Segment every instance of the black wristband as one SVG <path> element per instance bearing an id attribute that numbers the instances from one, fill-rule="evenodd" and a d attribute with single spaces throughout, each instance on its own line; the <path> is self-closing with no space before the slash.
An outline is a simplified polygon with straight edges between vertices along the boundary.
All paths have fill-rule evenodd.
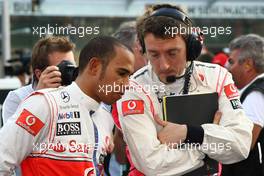
<path id="1" fill-rule="evenodd" d="M 203 142 L 204 135 L 204 131 L 202 127 L 200 126 L 194 126 L 186 125 L 187 127 L 187 135 L 185 141 L 185 143 L 197 143 L 202 144 Z"/>

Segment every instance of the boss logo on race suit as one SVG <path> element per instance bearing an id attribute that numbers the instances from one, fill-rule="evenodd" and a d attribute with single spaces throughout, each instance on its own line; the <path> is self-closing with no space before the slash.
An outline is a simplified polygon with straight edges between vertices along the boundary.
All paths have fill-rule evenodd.
<path id="1" fill-rule="evenodd" d="M 66 122 L 64 123 L 57 123 L 57 130 L 56 134 L 57 136 L 70 135 L 81 135 L 81 126 L 80 122 Z"/>
<path id="2" fill-rule="evenodd" d="M 24 109 L 20 115 L 16 122 L 16 124 L 23 128 L 31 134 L 31 135 L 36 136 L 41 129 L 44 125 L 44 124 L 40 119 L 35 116 L 30 112 L 28 110 Z"/>
<path id="3" fill-rule="evenodd" d="M 225 86 L 224 85 L 224 90 L 226 95 L 228 98 L 229 99 L 237 97 L 239 97 L 239 93 L 235 85 L 232 83 L 233 84 L 229 84 Z"/>
<path id="4" fill-rule="evenodd" d="M 242 109 L 242 107 L 241 103 L 239 99 L 234 99 L 230 100 L 230 101 L 233 108 L 234 109 Z"/>
<path id="5" fill-rule="evenodd" d="M 143 114 L 144 112 L 144 101 L 142 100 L 130 100 L 122 102 L 122 108 L 123 116 L 135 114 Z"/>
<path id="6" fill-rule="evenodd" d="M 59 113 L 58 116 L 58 120 L 67 119 L 71 119 L 80 118 L 80 112 L 78 111 L 73 111 L 75 112 L 71 112 Z"/>
<path id="7" fill-rule="evenodd" d="M 64 91 L 61 92 L 61 97 L 64 103 L 65 103 L 69 102 L 70 98 L 70 96 L 68 92 Z"/>

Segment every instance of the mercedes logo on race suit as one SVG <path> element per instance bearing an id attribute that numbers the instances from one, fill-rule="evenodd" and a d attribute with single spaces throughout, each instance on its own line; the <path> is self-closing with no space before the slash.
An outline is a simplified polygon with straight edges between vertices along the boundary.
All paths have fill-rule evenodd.
<path id="1" fill-rule="evenodd" d="M 70 96 L 68 92 L 64 91 L 62 92 L 61 93 L 61 97 L 64 103 L 65 103 L 69 102 L 70 98 Z"/>

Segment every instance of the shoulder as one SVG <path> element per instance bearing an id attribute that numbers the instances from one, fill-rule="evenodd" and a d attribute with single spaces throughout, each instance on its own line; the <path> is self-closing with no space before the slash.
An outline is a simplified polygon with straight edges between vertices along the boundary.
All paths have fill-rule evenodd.
<path id="1" fill-rule="evenodd" d="M 31 93 L 27 98 L 38 95 L 41 96 L 46 97 L 44 98 L 50 97 L 50 95 L 54 97 L 60 97 L 60 94 L 62 90 L 64 90 L 65 87 L 62 86 L 58 88 L 48 88 L 37 90 Z"/>
<path id="2" fill-rule="evenodd" d="M 17 95 L 18 98 L 19 96 L 20 100 L 22 100 L 29 95 L 34 91 L 31 84 L 30 85 L 24 86 L 20 88 L 13 91 L 12 90 L 13 94 Z"/>
<path id="3" fill-rule="evenodd" d="M 149 81 L 150 75 L 150 67 L 151 66 L 147 65 L 138 70 L 132 75 L 130 80 L 135 81 L 141 84 L 145 83 L 148 79 Z"/>
<path id="4" fill-rule="evenodd" d="M 194 69 L 201 72 L 205 72 L 209 74 L 207 75 L 212 74 L 219 74 L 219 72 L 227 72 L 227 69 L 217 64 L 207 63 L 198 61 L 194 61 Z"/>
<path id="5" fill-rule="evenodd" d="M 133 79 L 137 79 L 139 77 L 145 76 L 143 75 L 146 74 L 148 71 L 148 65 L 145 66 L 136 71 L 132 76 Z"/>
<path id="6" fill-rule="evenodd" d="M 261 103 L 264 104 L 264 94 L 262 92 L 258 91 L 253 91 L 249 93 L 246 97 L 244 102 L 243 101 L 243 105 L 244 103 L 248 104 L 257 104 Z"/>
<path id="7" fill-rule="evenodd" d="M 26 97 L 32 93 L 34 91 L 32 87 L 30 86 L 32 85 L 27 85 L 29 86 L 24 86 L 15 90 L 13 90 L 9 92 L 7 97 L 6 99 L 7 101 L 12 100 L 10 101 L 14 100 L 17 101 L 21 101 Z"/>
<path id="8" fill-rule="evenodd" d="M 228 84 L 229 84 L 233 83 L 231 74 L 229 73 L 227 69 L 219 65 L 210 63 L 205 63 L 197 61 L 194 61 L 194 77 L 201 82 L 201 84 L 214 88 L 217 87 L 219 87 L 215 89 L 217 90 Z"/>
<path id="9" fill-rule="evenodd" d="M 246 114 L 253 122 L 254 123 L 259 125 L 263 127 L 264 123 L 264 111 L 262 107 L 264 107 L 264 94 L 258 91 L 251 91 L 246 97 L 243 103 L 244 104 L 242 104 Z"/>

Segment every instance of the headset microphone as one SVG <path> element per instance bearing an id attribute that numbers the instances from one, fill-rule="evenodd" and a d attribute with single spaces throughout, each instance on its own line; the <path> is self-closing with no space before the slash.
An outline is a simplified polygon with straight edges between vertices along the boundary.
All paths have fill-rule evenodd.
<path id="1" fill-rule="evenodd" d="M 176 81 L 176 76 L 172 75 L 166 77 L 166 82 L 168 83 L 172 83 Z"/>

